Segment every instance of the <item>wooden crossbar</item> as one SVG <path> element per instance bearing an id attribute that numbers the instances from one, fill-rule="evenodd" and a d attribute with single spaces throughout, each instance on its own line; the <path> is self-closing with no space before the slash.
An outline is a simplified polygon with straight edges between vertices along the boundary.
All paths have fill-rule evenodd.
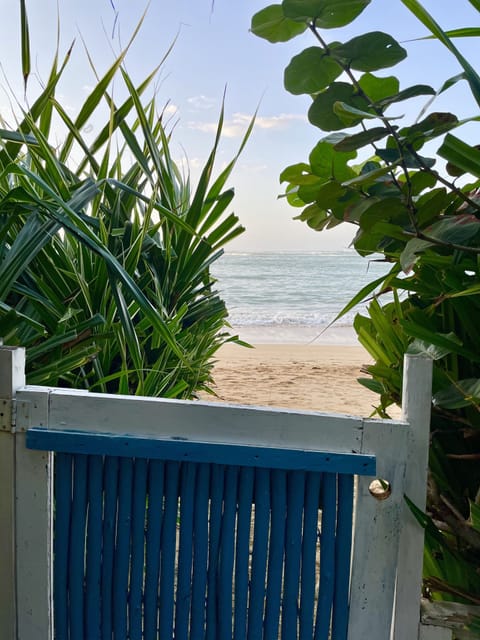
<path id="1" fill-rule="evenodd" d="M 374 475 L 376 471 L 375 455 L 355 453 L 344 453 L 273 447 L 266 447 L 219 443 L 208 443 L 189 440 L 163 439 L 105 433 L 66 431 L 58 430 L 50 431 L 41 427 L 32 427 L 27 434 L 27 447 L 31 449 L 75 453 L 109 455 L 131 457 L 147 457 L 151 459 L 178 460 L 197 462 L 218 462 L 263 468 L 275 468 L 333 472 L 361 475 Z"/>

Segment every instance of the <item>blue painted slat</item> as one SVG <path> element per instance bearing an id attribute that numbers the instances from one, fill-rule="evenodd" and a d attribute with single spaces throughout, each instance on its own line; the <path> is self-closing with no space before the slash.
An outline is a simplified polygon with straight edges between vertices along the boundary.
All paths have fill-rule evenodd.
<path id="1" fill-rule="evenodd" d="M 243 467 L 240 471 L 236 551 L 235 564 L 236 568 L 234 589 L 235 595 L 234 624 L 234 640 L 245 640 L 247 631 L 247 612 L 249 585 L 250 536 L 254 478 L 254 469 L 250 467 Z"/>
<path id="2" fill-rule="evenodd" d="M 84 608 L 85 604 L 84 593 L 84 572 L 87 498 L 87 470 L 88 456 L 76 454 L 74 458 L 73 493 L 71 530 L 69 570 L 70 630 L 70 640 L 84 640 L 85 636 L 84 623 Z"/>
<path id="3" fill-rule="evenodd" d="M 209 555 L 207 585 L 206 626 L 206 640 L 217 640 L 217 623 L 218 619 L 217 614 L 217 578 L 219 547 L 220 541 L 221 519 L 223 506 L 224 482 L 225 469 L 223 465 L 212 465 L 211 476 L 210 524 L 209 525 Z"/>
<path id="4" fill-rule="evenodd" d="M 59 451 L 88 454 L 98 454 L 127 457 L 141 457 L 154 459 L 217 463 L 221 461 L 224 465 L 252 466 L 258 468 L 275 468 L 295 470 L 318 471 L 364 475 L 375 475 L 376 471 L 375 456 L 352 453 L 336 453 L 321 451 L 310 451 L 241 445 L 218 444 L 180 440 L 161 440 L 138 436 L 54 430 L 35 427 L 27 431 L 27 446 L 32 449 Z"/>
<path id="5" fill-rule="evenodd" d="M 218 569 L 219 585 L 218 601 L 219 605 L 218 626 L 218 634 L 220 638 L 232 638 L 232 599 L 234 556 L 238 481 L 238 467 L 229 466 L 226 471 L 225 484 L 224 509 L 221 530 L 219 571 Z"/>
<path id="6" fill-rule="evenodd" d="M 174 587 L 176 556 L 177 527 L 180 463 L 176 462 L 167 462 L 165 474 L 165 499 L 161 546 L 161 568 L 159 598 L 159 628 L 163 638 L 173 638 Z"/>
<path id="7" fill-rule="evenodd" d="M 353 476 L 341 474 L 338 478 L 338 499 L 337 522 L 337 531 L 335 553 L 335 581 L 332 623 L 332 640 L 346 640 L 348 629 L 349 593 L 349 585 L 351 554 L 352 532 L 353 502 Z"/>
<path id="8" fill-rule="evenodd" d="M 321 478 L 321 474 L 312 472 L 307 474 L 305 497 L 303 538 L 302 551 L 301 592 L 300 601 L 299 640 L 311 640 L 313 636 L 313 627 L 315 607 L 316 557 L 317 546 L 319 531 L 319 513 Z"/>
<path id="9" fill-rule="evenodd" d="M 271 523 L 268 565 L 268 578 L 266 598 L 265 621 L 265 638 L 277 638 L 279 634 L 279 625 L 281 597 L 283 582 L 283 574 L 285 539 L 286 514 L 287 510 L 287 471 L 273 470 L 271 478 L 272 486 L 271 491 Z"/>
<path id="10" fill-rule="evenodd" d="M 106 457 L 104 464 L 104 506 L 103 529 L 102 573 L 101 580 L 102 626 L 102 640 L 111 640 L 113 627 L 113 605 L 112 592 L 114 557 L 116 529 L 118 485 L 118 471 L 119 461 L 117 457 Z"/>
<path id="11" fill-rule="evenodd" d="M 204 638 L 207 573 L 208 551 L 208 520 L 210 473 L 210 464 L 200 464 L 197 471 L 194 502 L 195 507 L 193 541 L 193 565 L 190 633 L 192 638 Z"/>
<path id="12" fill-rule="evenodd" d="M 68 640 L 68 621 L 69 617 L 68 604 L 68 579 L 69 557 L 70 523 L 72 495 L 72 454 L 56 454 L 55 459 L 55 508 L 54 543 L 54 621 L 57 637 Z"/>
<path id="13" fill-rule="evenodd" d="M 175 603 L 175 640 L 189 640 L 189 625 L 191 598 L 192 559 L 193 551 L 193 531 L 195 484 L 197 465 L 192 463 L 183 463 L 181 470 L 180 507 L 180 527 L 178 557 L 178 573 Z"/>
<path id="14" fill-rule="evenodd" d="M 99 640 L 101 636 L 101 565 L 102 543 L 103 501 L 103 458 L 99 456 L 90 456 L 88 463 L 88 516 L 87 539 L 86 574 L 86 637 L 92 640 Z"/>
<path id="15" fill-rule="evenodd" d="M 282 611 L 282 639 L 298 638 L 298 607 L 300 576 L 300 563 L 302 540 L 302 521 L 305 490 L 305 472 L 295 471 L 288 474 L 287 485 L 287 515 L 285 549 L 285 569 Z"/>
<path id="16" fill-rule="evenodd" d="M 322 518 L 320 544 L 320 588 L 317 608 L 315 634 L 315 640 L 328 640 L 330 633 L 331 610 L 333 601 L 335 562 L 335 529 L 336 525 L 337 479 L 335 474 L 324 474 L 322 488 Z"/>
<path id="17" fill-rule="evenodd" d="M 143 614 L 142 607 L 145 553 L 144 555 L 145 541 L 145 518 L 147 499 L 147 461 L 143 459 L 136 459 L 134 465 L 133 491 L 132 522 L 131 563 L 129 609 L 129 626 L 130 640 L 142 640 L 143 634 Z"/>
<path id="18" fill-rule="evenodd" d="M 265 469 L 256 469 L 254 495 L 255 502 L 254 533 L 252 560 L 250 595 L 249 600 L 248 623 L 247 640 L 261 640 L 263 636 L 263 621 L 265 594 L 269 526 L 270 506 L 270 471 Z"/>
<path id="19" fill-rule="evenodd" d="M 164 462 L 156 461 L 149 461 L 148 478 L 148 503 L 146 533 L 146 565 L 144 605 L 144 630 L 145 640 L 157 640 L 158 618 L 158 590 L 160 563 L 161 535 L 163 516 L 164 472 Z"/>
<path id="20" fill-rule="evenodd" d="M 127 637 L 128 627 L 128 604 L 131 522 L 133 471 L 133 461 L 129 458 L 120 458 L 119 470 L 118 514 L 117 525 L 117 540 L 115 552 L 113 594 L 114 602 L 114 610 L 113 623 L 114 637 L 119 640 Z"/>

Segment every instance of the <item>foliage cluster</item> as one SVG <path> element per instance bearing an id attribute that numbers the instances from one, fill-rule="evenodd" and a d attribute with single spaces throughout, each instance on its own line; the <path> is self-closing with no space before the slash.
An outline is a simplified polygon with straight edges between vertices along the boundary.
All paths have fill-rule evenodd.
<path id="1" fill-rule="evenodd" d="M 381 255 L 391 266 L 388 274 L 363 288 L 347 308 L 373 294 L 367 316 L 357 315 L 354 325 L 360 341 L 375 359 L 362 383 L 381 394 L 377 413 L 384 416 L 390 404 L 400 401 L 403 353 L 426 353 L 434 360 L 433 409 L 431 428 L 430 479 L 426 525 L 425 590 L 429 596 L 477 603 L 480 590 L 480 232 L 480 150 L 452 133 L 468 121 L 459 119 L 454 113 L 434 111 L 434 99 L 460 81 L 468 82 L 474 101 L 480 106 L 480 76 L 456 48 L 452 36 L 480 36 L 480 28 L 459 29 L 452 33 L 443 31 L 417 0 L 402 0 L 403 4 L 448 48 L 461 67 L 461 72 L 436 89 L 426 84 L 402 87 L 396 77 L 382 72 L 406 58 L 408 52 L 389 34 L 377 31 L 361 34 L 344 42 L 329 39 L 327 30 L 348 25 L 367 8 L 371 0 L 285 0 L 260 11 L 252 19 L 252 33 L 271 42 L 283 42 L 310 31 L 313 44 L 294 56 L 283 74 L 285 86 L 290 93 L 311 95 L 312 101 L 307 115 L 310 123 L 325 133 L 314 146 L 307 161 L 288 166 L 280 175 L 290 204 L 301 209 L 297 217 L 316 230 L 329 229 L 345 221 L 357 227 L 353 245 L 361 256 Z M 423 96 L 427 103 L 415 123 L 406 123 L 390 112 L 400 103 Z M 438 155 L 446 161 L 446 171 L 437 168 Z M 388 291 L 391 302 L 381 304 L 381 295 Z M 478 0 L 468 0 L 479 13 Z"/>
<path id="2" fill-rule="evenodd" d="M 98 82 L 73 118 L 55 93 L 68 65 L 71 49 L 60 63 L 57 50 L 46 85 L 31 106 L 22 112 L 15 128 L 1 122 L 0 139 L 0 335 L 7 344 L 27 347 L 27 379 L 30 384 L 65 385 L 100 391 L 174 397 L 191 397 L 196 390 L 208 388 L 211 378 L 212 356 L 223 342 L 234 339 L 227 334 L 226 307 L 216 290 L 209 266 L 222 255 L 223 245 L 243 230 L 234 214 L 228 212 L 234 193 L 225 186 L 237 158 L 233 159 L 215 180 L 211 177 L 222 128 L 221 114 L 214 144 L 195 189 L 170 156 L 171 130 L 153 98 L 142 99 L 157 75 L 158 67 L 136 86 L 122 65 L 130 43 L 100 78 L 89 60 Z M 30 69 L 28 22 L 24 9 L 22 13 L 22 62 L 26 87 Z M 104 118 L 106 104 L 107 117 L 93 141 L 84 133 L 88 121 Z M 117 104 L 111 88 L 115 77 L 117 96 L 122 83 L 125 97 Z M 63 142 L 53 143 L 61 134 Z"/>

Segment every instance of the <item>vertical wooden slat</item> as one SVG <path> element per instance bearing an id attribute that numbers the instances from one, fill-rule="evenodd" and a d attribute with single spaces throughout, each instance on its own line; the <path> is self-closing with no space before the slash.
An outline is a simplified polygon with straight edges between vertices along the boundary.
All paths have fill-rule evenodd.
<path id="1" fill-rule="evenodd" d="M 75 454 L 74 458 L 73 493 L 69 561 L 69 616 L 70 636 L 71 640 L 84 640 L 85 636 L 84 623 L 85 616 L 84 609 L 85 605 L 84 590 L 84 575 L 87 497 L 87 490 L 88 480 L 87 475 L 88 455 Z"/>
<path id="2" fill-rule="evenodd" d="M 88 514 L 86 568 L 86 632 L 89 640 L 98 640 L 101 636 L 101 571 L 103 496 L 103 458 L 99 456 L 89 456 L 88 467 Z"/>
<path id="3" fill-rule="evenodd" d="M 116 524 L 118 489 L 118 475 L 119 459 L 116 457 L 106 456 L 104 466 L 104 506 L 103 529 L 102 569 L 101 584 L 102 618 L 102 640 L 111 640 L 113 627 L 113 608 L 114 606 L 112 594 Z"/>
<path id="4" fill-rule="evenodd" d="M 316 555 L 319 530 L 319 507 L 321 482 L 322 474 L 312 472 L 307 474 L 305 494 L 304 524 L 303 531 L 302 558 L 301 583 L 299 640 L 311 640 L 313 636 L 313 627 L 315 608 Z"/>
<path id="5" fill-rule="evenodd" d="M 349 593 L 352 533 L 353 483 L 353 476 L 346 474 L 338 474 L 338 493 L 337 530 L 335 549 L 335 579 L 332 621 L 332 640 L 346 640 L 348 631 Z"/>
<path id="6" fill-rule="evenodd" d="M 287 515 L 285 549 L 285 573 L 282 612 L 282 638 L 286 640 L 290 638 L 297 638 L 298 633 L 297 617 L 300 576 L 300 563 L 302 540 L 302 520 L 305 490 L 305 472 L 295 471 L 289 473 L 287 485 Z"/>
<path id="7" fill-rule="evenodd" d="M 249 578 L 249 556 L 252 506 L 254 479 L 254 469 L 245 467 L 240 470 L 238 515 L 235 565 L 236 567 L 234 589 L 235 597 L 234 620 L 234 640 L 245 640 L 247 629 L 247 613 Z"/>
<path id="8" fill-rule="evenodd" d="M 73 458 L 71 454 L 58 453 L 55 457 L 55 513 L 54 536 L 54 604 L 55 626 L 57 636 L 68 640 L 69 636 L 68 627 L 69 614 L 68 609 L 68 578 L 69 556 L 70 528 L 72 493 L 72 468 Z"/>
<path id="9" fill-rule="evenodd" d="M 161 567 L 159 601 L 159 627 L 164 638 L 173 638 L 174 587 L 176 553 L 177 535 L 178 498 L 180 463 L 167 461 L 165 475 L 165 500 L 161 547 Z"/>
<path id="10" fill-rule="evenodd" d="M 336 484 L 336 474 L 327 473 L 323 475 L 322 492 L 322 518 L 320 542 L 320 581 L 315 630 L 315 640 L 327 640 L 329 636 L 332 604 L 334 591 L 335 548 L 336 505 L 337 499 Z"/>
<path id="11" fill-rule="evenodd" d="M 193 551 L 193 565 L 190 633 L 192 638 L 203 637 L 205 625 L 206 590 L 207 578 L 208 546 L 208 518 L 209 496 L 210 465 L 205 463 L 198 466 L 194 500 L 195 511 L 194 516 Z"/>
<path id="12" fill-rule="evenodd" d="M 211 488 L 210 511 L 208 562 L 207 591 L 206 616 L 206 640 L 216 640 L 217 636 L 217 574 L 221 524 L 221 520 L 223 505 L 224 481 L 225 469 L 223 465 L 212 465 L 211 478 Z"/>
<path id="13" fill-rule="evenodd" d="M 247 640 L 261 640 L 263 633 L 263 623 L 266 581 L 266 575 L 270 511 L 270 470 L 256 468 L 255 473 L 255 481 L 254 496 L 255 502 L 254 533 L 252 561 L 250 595 L 249 602 Z"/>
<path id="14" fill-rule="evenodd" d="M 218 572 L 219 580 L 219 600 L 218 633 L 220 638 L 232 638 L 232 601 L 235 531 L 236 519 L 237 497 L 238 467 L 229 466 L 226 471 L 225 486 L 224 509 L 222 521 L 220 547 L 221 552 Z"/>
<path id="15" fill-rule="evenodd" d="M 133 461 L 129 458 L 120 458 L 119 469 L 119 486 L 117 532 L 117 538 L 115 552 L 113 592 L 114 604 L 113 626 L 115 638 L 119 640 L 127 637 L 128 620 L 127 611 L 129 584 L 130 546 L 133 473 Z"/>
<path id="16" fill-rule="evenodd" d="M 287 471 L 274 469 L 271 476 L 271 519 L 268 567 L 268 577 L 266 595 L 265 620 L 265 638 L 277 638 L 279 633 L 280 608 L 283 578 L 283 572 L 287 502 Z"/>
<path id="17" fill-rule="evenodd" d="M 146 537 L 146 566 L 144 608 L 144 630 L 145 640 L 156 640 L 158 624 L 158 589 L 160 562 L 161 532 L 163 517 L 164 471 L 164 462 L 151 460 L 149 464 L 148 477 L 148 503 Z"/>
<path id="18" fill-rule="evenodd" d="M 129 628 L 130 640 L 142 640 L 143 630 L 143 614 L 142 601 L 143 591 L 144 569 L 145 525 L 145 517 L 147 498 L 147 459 L 136 459 L 134 464 L 132 519 L 131 569 L 130 582 L 129 611 Z"/>
<path id="19" fill-rule="evenodd" d="M 180 501 L 180 531 L 178 555 L 178 578 L 175 601 L 175 640 L 188 640 L 189 623 L 191 599 L 193 540 L 194 500 L 197 465 L 193 463 L 182 463 L 181 474 Z"/>

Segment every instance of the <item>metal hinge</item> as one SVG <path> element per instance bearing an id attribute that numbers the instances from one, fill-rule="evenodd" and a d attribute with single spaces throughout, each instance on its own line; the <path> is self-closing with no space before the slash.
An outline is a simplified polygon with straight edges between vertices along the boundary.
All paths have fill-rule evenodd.
<path id="1" fill-rule="evenodd" d="M 15 433 L 16 427 L 16 401 L 11 399 L 0 399 L 0 431 L 6 432 Z"/>

